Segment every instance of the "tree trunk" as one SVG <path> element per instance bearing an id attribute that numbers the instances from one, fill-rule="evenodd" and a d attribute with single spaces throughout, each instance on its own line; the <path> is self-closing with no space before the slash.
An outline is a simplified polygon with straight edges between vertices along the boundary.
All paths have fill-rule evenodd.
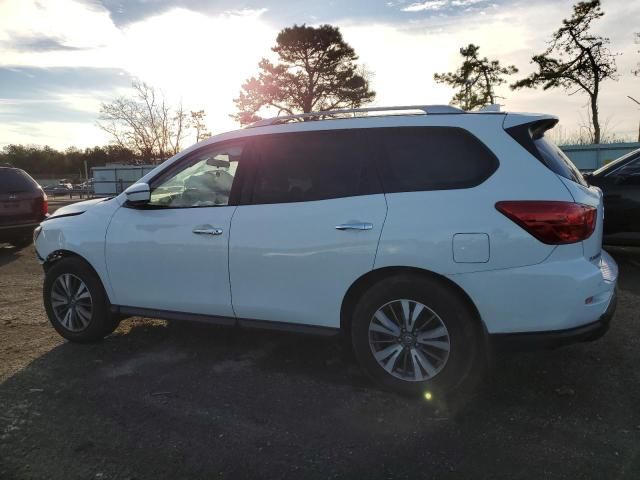
<path id="1" fill-rule="evenodd" d="M 593 138 L 595 144 L 599 144 L 601 139 L 601 131 L 599 121 L 597 100 L 597 96 L 593 95 L 591 97 L 591 110 L 593 129 Z"/>

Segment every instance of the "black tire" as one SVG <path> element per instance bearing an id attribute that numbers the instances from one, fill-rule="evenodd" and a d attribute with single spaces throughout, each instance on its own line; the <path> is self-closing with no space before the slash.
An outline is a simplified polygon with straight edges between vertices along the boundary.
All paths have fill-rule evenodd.
<path id="1" fill-rule="evenodd" d="M 363 294 L 356 306 L 352 320 L 351 336 L 355 355 L 358 361 L 368 375 L 384 389 L 404 394 L 423 395 L 429 392 L 433 398 L 446 399 L 471 393 L 483 378 L 487 364 L 483 330 L 475 312 L 468 304 L 462 295 L 443 281 L 425 276 L 414 274 L 403 274 L 387 278 L 376 283 Z M 447 335 L 443 338 L 450 343 L 447 359 L 440 363 L 441 370 L 430 378 L 421 381 L 398 378 L 390 373 L 376 360 L 370 340 L 369 327 L 378 309 L 400 299 L 407 299 L 422 304 L 432 311 L 422 310 L 431 318 L 435 312 L 437 319 L 446 327 Z M 397 358 L 403 360 L 406 351 L 410 360 L 411 344 Z M 405 365 L 408 372 L 415 371 L 409 360 Z M 423 323 L 428 323 L 423 317 L 419 317 Z M 403 347 L 404 343 L 397 343 Z"/>
<path id="2" fill-rule="evenodd" d="M 61 336 L 73 342 L 82 343 L 97 342 L 114 331 L 119 323 L 119 318 L 110 312 L 110 304 L 100 279 L 93 269 L 82 259 L 75 257 L 67 257 L 55 262 L 46 272 L 43 288 L 43 296 L 45 309 L 52 325 Z M 90 295 L 91 307 L 88 323 L 81 329 L 70 329 L 59 320 L 52 303 L 52 293 L 56 280 L 66 274 L 70 274 L 74 279 L 79 279 L 85 284 Z M 76 321 L 76 327 L 80 323 Z"/>

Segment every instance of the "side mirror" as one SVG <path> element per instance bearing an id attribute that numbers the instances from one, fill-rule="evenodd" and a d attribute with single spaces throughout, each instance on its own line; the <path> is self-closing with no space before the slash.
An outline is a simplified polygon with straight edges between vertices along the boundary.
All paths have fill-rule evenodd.
<path id="1" fill-rule="evenodd" d="M 148 184 L 144 183 L 137 183 L 127 188 L 124 192 L 126 196 L 128 202 L 135 205 L 147 204 L 150 200 L 150 189 Z"/>

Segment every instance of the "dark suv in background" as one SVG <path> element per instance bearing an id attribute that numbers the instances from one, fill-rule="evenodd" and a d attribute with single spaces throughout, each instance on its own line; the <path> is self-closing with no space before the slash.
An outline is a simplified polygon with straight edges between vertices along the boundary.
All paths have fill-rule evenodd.
<path id="1" fill-rule="evenodd" d="M 609 245 L 640 246 L 640 148 L 629 153 L 593 172 L 585 175 L 585 179 L 592 185 L 599 187 L 603 191 L 605 216 L 603 243 Z"/>
<path id="2" fill-rule="evenodd" d="M 19 248 L 29 245 L 32 241 L 33 229 L 47 216 L 48 208 L 47 196 L 37 182 L 23 170 L 9 167 L 0 167 L 0 243 L 9 243 Z"/>

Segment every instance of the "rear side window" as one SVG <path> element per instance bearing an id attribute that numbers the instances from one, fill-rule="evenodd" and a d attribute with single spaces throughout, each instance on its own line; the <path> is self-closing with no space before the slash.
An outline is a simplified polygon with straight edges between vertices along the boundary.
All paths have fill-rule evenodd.
<path id="1" fill-rule="evenodd" d="M 37 189 L 37 183 L 23 171 L 16 169 L 4 168 L 0 168 L 0 194 L 5 194 L 26 192 L 30 192 Z"/>
<path id="2" fill-rule="evenodd" d="M 573 181 L 582 185 L 587 185 L 582 175 L 572 162 L 564 153 L 563 151 L 552 142 L 543 136 L 543 137 L 533 141 L 536 148 L 546 165 L 557 174 L 565 178 Z"/>
<path id="3" fill-rule="evenodd" d="M 261 204 L 301 202 L 336 198 L 376 193 L 375 179 L 368 165 L 368 157 L 365 150 L 366 144 L 357 130 L 338 130 L 334 131 L 296 133 L 258 136 L 254 137 L 251 150 L 255 156 L 256 172 L 250 203 Z"/>
<path id="4" fill-rule="evenodd" d="M 586 186 L 587 184 L 582 175 L 567 156 L 552 142 L 545 137 L 545 132 L 554 127 L 558 123 L 557 119 L 546 119 L 530 123 L 519 125 L 506 129 L 506 132 L 524 148 L 553 172 L 565 178 L 582 185 Z"/>
<path id="5" fill-rule="evenodd" d="M 488 178 L 498 167 L 498 161 L 491 151 L 474 136 L 465 130 L 451 127 L 401 127 L 375 130 L 376 134 L 382 134 L 384 154 L 381 167 L 382 181 L 386 192 L 418 191 L 468 188 L 478 185 Z"/>

